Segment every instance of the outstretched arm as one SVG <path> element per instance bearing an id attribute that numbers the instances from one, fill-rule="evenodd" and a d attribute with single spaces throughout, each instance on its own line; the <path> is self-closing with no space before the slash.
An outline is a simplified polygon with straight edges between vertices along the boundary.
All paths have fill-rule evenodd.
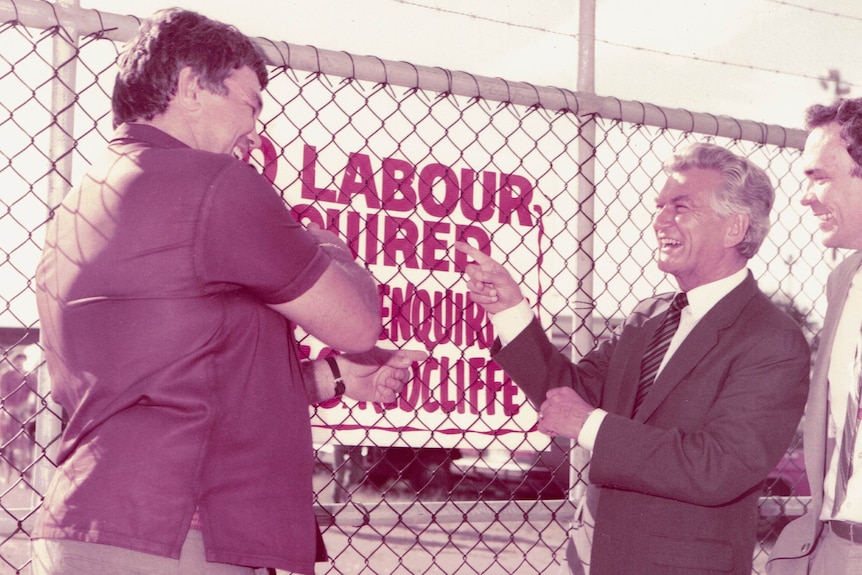
<path id="1" fill-rule="evenodd" d="M 562 435 L 576 440 L 584 423 L 594 408 L 573 389 L 562 376 L 571 378 L 575 372 L 571 363 L 560 356 L 556 364 L 560 372 L 561 378 L 541 379 L 537 385 L 523 385 L 531 378 L 520 378 L 507 369 L 508 373 L 524 391 L 539 410 L 539 431 L 552 436 Z M 466 266 L 467 285 L 473 300 L 481 305 L 489 313 L 495 314 L 515 308 L 524 301 L 520 288 L 511 275 L 503 266 L 481 251 L 464 242 L 455 242 L 455 248 L 475 260 Z M 537 350 L 545 349 L 549 357 L 560 355 L 543 333 L 539 336 L 547 347 L 535 347 L 536 353 L 521 364 L 529 370 L 542 361 L 547 355 Z M 508 312 L 492 319 L 503 345 L 512 337 L 504 337 L 500 319 L 505 315 L 514 320 L 513 312 Z M 519 317 L 514 330 L 507 330 L 519 334 L 526 329 L 521 323 L 524 319 Z"/>
<path id="2" fill-rule="evenodd" d="M 428 356 L 427 352 L 407 349 L 389 350 L 376 347 L 367 352 L 342 354 L 335 357 L 345 385 L 345 395 L 355 400 L 388 403 L 393 401 L 413 375 L 412 364 L 424 360 Z M 334 379 L 330 366 L 324 358 L 303 363 L 308 399 L 310 404 L 317 403 L 334 397 L 335 392 Z"/>

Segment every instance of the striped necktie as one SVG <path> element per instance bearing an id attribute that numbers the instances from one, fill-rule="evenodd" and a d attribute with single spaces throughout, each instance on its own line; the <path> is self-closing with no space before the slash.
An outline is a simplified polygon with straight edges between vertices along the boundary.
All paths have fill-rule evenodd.
<path id="1" fill-rule="evenodd" d="M 661 324 L 655 333 L 642 359 L 639 384 L 635 403 L 634 412 L 636 413 L 647 395 L 655 380 L 658 370 L 669 347 L 672 339 L 679 325 L 682 309 L 688 305 L 686 293 L 681 292 L 676 294 Z"/>
<path id="2" fill-rule="evenodd" d="M 833 518 L 837 513 L 846 498 L 848 481 L 853 472 L 853 463 L 856 439 L 862 414 L 859 407 L 859 398 L 862 391 L 862 358 L 860 358 L 860 347 L 862 347 L 862 337 L 858 342 L 854 362 L 854 370 L 857 380 L 857 393 L 855 397 L 852 392 L 848 393 L 846 414 L 843 429 L 838 465 L 834 499 L 832 511 Z"/>

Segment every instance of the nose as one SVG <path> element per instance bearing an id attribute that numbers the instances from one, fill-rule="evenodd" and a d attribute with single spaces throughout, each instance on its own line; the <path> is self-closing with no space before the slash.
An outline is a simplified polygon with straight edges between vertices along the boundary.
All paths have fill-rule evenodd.
<path id="1" fill-rule="evenodd" d="M 262 142 L 260 135 L 257 132 L 253 131 L 247 135 L 248 141 L 248 147 L 249 151 L 259 149 L 261 148 Z"/>
<path id="2" fill-rule="evenodd" d="M 261 137 L 256 132 L 252 131 L 245 135 L 240 137 L 235 144 L 232 152 L 235 157 L 240 160 L 247 161 L 252 151 L 261 148 L 262 142 Z"/>
<path id="3" fill-rule="evenodd" d="M 667 216 L 668 210 L 662 207 L 657 207 L 652 215 L 652 225 L 654 229 L 658 229 L 666 225 L 669 221 Z"/>
<path id="4" fill-rule="evenodd" d="M 800 204 L 807 207 L 812 205 L 816 201 L 816 197 L 812 190 L 813 186 L 811 182 L 807 182 L 803 187 L 803 193 L 800 199 Z"/>

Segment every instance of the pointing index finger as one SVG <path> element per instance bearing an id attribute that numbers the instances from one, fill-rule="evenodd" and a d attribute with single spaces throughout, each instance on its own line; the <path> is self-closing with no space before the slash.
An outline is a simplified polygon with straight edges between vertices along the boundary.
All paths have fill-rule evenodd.
<path id="1" fill-rule="evenodd" d="M 404 365 L 409 365 L 415 362 L 419 362 L 423 361 L 428 357 L 428 353 L 420 350 L 402 349 L 399 353 L 401 361 Z"/>
<path id="2" fill-rule="evenodd" d="M 485 253 L 466 242 L 462 241 L 456 241 L 454 244 L 455 249 L 464 253 L 480 264 L 486 263 L 492 259 L 487 255 Z"/>

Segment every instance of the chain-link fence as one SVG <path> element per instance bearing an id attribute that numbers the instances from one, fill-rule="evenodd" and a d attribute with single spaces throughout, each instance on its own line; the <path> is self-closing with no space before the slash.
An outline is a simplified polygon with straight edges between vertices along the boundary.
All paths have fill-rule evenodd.
<path id="1" fill-rule="evenodd" d="M 518 276 L 536 312 L 558 345 L 575 358 L 591 349 L 644 296 L 673 287 L 652 263 L 651 193 L 662 184 L 661 161 L 687 140 L 709 140 L 725 145 L 767 169 L 778 189 L 773 231 L 751 265 L 763 289 L 797 318 L 813 345 L 822 321 L 824 281 L 838 255 L 824 252 L 812 238 L 815 223 L 804 217 L 798 202 L 800 132 L 762 124 L 380 60 L 260 39 L 272 67 L 260 126 L 265 146 L 251 158 L 303 221 L 314 221 L 339 233 L 379 280 L 386 346 L 419 347 L 431 352 L 397 402 L 387 406 L 335 400 L 312 408 L 317 453 L 314 497 L 333 563 L 321 573 L 553 573 L 563 556 L 572 508 L 567 495 L 582 484 L 583 465 L 566 442 L 552 442 L 534 430 L 535 412 L 487 353 L 494 335 L 481 309 L 469 301 L 451 244 L 460 237 L 487 247 Z M 137 29 L 138 19 L 58 6 L 38 0 L 0 1 L 0 239 L 0 333 L 2 348 L 2 467 L 0 572 L 29 573 L 28 533 L 50 474 L 62 415 L 50 398 L 42 367 L 32 280 L 50 211 L 103 148 L 111 132 L 110 95 L 117 53 Z M 755 571 L 760 573 L 777 528 L 808 502 L 799 440 L 769 478 L 761 504 L 761 541 L 756 551 Z M 329 351 L 305 337 L 302 348 L 310 358 Z"/>

